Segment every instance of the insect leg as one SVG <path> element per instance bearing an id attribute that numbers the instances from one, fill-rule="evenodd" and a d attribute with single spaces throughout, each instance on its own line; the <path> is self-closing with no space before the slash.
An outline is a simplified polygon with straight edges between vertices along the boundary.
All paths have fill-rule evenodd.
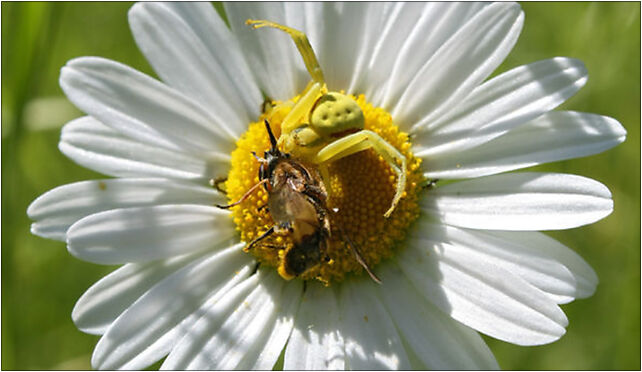
<path id="1" fill-rule="evenodd" d="M 272 111 L 272 110 L 274 106 L 273 101 L 270 97 L 266 97 L 262 104 L 261 105 L 261 112 L 266 114 Z"/>
<path id="2" fill-rule="evenodd" d="M 355 246 L 347 235 L 347 234 L 342 233 L 342 237 L 343 236 L 353 252 L 358 263 L 364 268 L 371 278 L 374 281 L 379 284 L 381 284 L 381 281 L 374 273 L 369 267 L 361 255 L 359 251 L 356 246 Z"/>
<path id="3" fill-rule="evenodd" d="M 352 242 L 348 235 L 342 230 L 340 226 L 337 225 L 339 232 L 343 238 L 350 247 L 350 248 L 354 254 L 357 261 L 366 271 L 368 273 L 372 280 L 381 285 L 381 281 L 374 273 L 369 267 L 361 255 L 358 249 Z"/>
<path id="4" fill-rule="evenodd" d="M 425 189 L 430 189 L 434 188 L 439 180 L 440 179 L 434 179 L 430 180 L 427 180 L 425 184 L 421 187 Z"/>
<path id="5" fill-rule="evenodd" d="M 274 232 L 274 226 L 273 226 L 268 229 L 268 230 L 248 244 L 248 246 L 244 249 L 247 251 L 251 250 L 257 243 L 266 238 Z"/>
<path id="6" fill-rule="evenodd" d="M 260 157 L 255 153 L 257 152 L 252 151 L 251 153 L 258 162 L 262 164 L 269 162 L 265 159 Z"/>
<path id="7" fill-rule="evenodd" d="M 315 204 L 321 204 L 326 198 L 325 194 L 325 189 L 320 187 L 321 186 L 305 184 L 305 191 L 304 189 L 303 194 L 314 200 Z"/>
<path id="8" fill-rule="evenodd" d="M 227 209 L 237 205 L 241 203 L 247 199 L 253 192 L 263 184 L 267 183 L 270 180 L 266 179 L 264 179 L 259 182 L 253 186 L 237 201 L 233 203 L 226 205 L 220 205 L 216 204 L 216 207 L 223 209 Z"/>
<path id="9" fill-rule="evenodd" d="M 322 180 L 324 185 L 328 185 L 329 186 L 325 188 L 326 193 L 328 197 L 332 197 L 332 189 L 329 185 L 331 185 L 331 180 L 329 170 L 327 164 L 318 164 L 318 169 Z"/>
<path id="10" fill-rule="evenodd" d="M 210 185 L 216 189 L 218 191 L 225 195 L 227 195 L 227 192 L 220 187 L 220 184 L 227 181 L 227 177 L 226 177 L 222 176 L 224 177 L 219 177 L 215 179 L 211 179 L 210 181 Z"/>

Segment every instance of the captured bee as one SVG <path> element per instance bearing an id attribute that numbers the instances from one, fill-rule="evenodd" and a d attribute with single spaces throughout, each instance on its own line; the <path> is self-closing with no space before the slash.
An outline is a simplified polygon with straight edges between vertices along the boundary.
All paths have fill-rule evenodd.
<path id="1" fill-rule="evenodd" d="M 267 205 L 262 207 L 267 209 L 275 223 L 272 227 L 249 243 L 245 250 L 250 250 L 262 240 L 273 234 L 283 236 L 290 235 L 294 245 L 287 248 L 278 268 L 279 275 L 289 280 L 302 274 L 324 261 L 330 260 L 327 254 L 329 240 L 331 236 L 330 209 L 326 207 L 327 195 L 326 188 L 316 168 L 310 166 L 294 158 L 288 153 L 281 152 L 277 146 L 277 141 L 267 120 L 264 121 L 271 145 L 262 158 L 254 154 L 255 158 L 260 162 L 259 173 L 259 182 L 252 187 L 237 201 L 228 205 L 218 207 L 227 209 L 241 203 L 263 185 L 268 194 Z M 354 245 L 344 236 L 357 260 L 375 281 L 380 281 L 371 271 Z"/>

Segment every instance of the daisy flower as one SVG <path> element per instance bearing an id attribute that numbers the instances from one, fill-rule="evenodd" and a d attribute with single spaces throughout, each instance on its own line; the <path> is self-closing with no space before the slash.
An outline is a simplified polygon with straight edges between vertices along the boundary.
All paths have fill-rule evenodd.
<path id="1" fill-rule="evenodd" d="M 98 56 L 70 60 L 61 72 L 60 85 L 69 99 L 86 114 L 63 127 L 59 149 L 78 164 L 114 178 L 80 182 L 58 187 L 35 200 L 28 209 L 33 234 L 66 242 L 71 255 L 96 264 L 123 265 L 90 287 L 77 303 L 71 316 L 80 330 L 101 336 L 92 357 L 92 366 L 103 369 L 140 369 L 165 358 L 162 369 L 272 369 L 281 357 L 284 369 L 493 369 L 499 366 L 478 332 L 521 346 L 551 343 L 564 335 L 568 320 L 558 305 L 592 295 L 598 281 L 593 269 L 573 251 L 537 230 L 566 229 L 592 223 L 610 214 L 613 207 L 609 190 L 599 182 L 576 175 L 507 171 L 598 153 L 623 142 L 626 132 L 615 119 L 588 113 L 553 110 L 585 85 L 588 73 L 580 60 L 558 57 L 519 67 L 488 79 L 516 43 L 525 16 L 516 3 L 225 3 L 228 26 L 208 3 L 139 3 L 128 12 L 134 39 L 161 80 Z M 264 207 L 269 194 L 262 188 L 229 211 L 216 207 L 237 200 L 258 181 L 259 156 L 270 147 L 264 123 L 267 119 L 278 138 L 293 133 L 281 127 L 308 89 L 311 76 L 290 36 L 274 28 L 251 29 L 244 23 L 249 19 L 272 21 L 307 34 L 328 91 L 341 93 L 362 116 L 362 129 L 381 139 L 376 146 L 329 163 L 325 178 L 333 235 L 325 237 L 327 258 L 290 281 L 277 269 L 296 242 L 289 234 L 273 235 L 249 251 L 245 246 L 275 223 Z M 364 261 L 381 280 L 380 285 L 367 276 L 350 247 L 358 247 Z M 385 218 L 401 176 L 407 178 L 403 192 L 391 215 Z M 401 165 L 380 149 L 391 148 L 406 160 L 404 172 L 394 172 Z M 307 116 L 294 122 L 301 130 Z"/>

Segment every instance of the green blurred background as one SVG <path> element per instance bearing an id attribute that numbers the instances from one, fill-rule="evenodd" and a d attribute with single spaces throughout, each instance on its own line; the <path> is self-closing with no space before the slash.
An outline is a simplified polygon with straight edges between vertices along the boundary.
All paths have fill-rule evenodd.
<path id="1" fill-rule="evenodd" d="M 74 327 L 70 315 L 74 302 L 90 285 L 113 269 L 79 261 L 68 254 L 63 243 L 31 236 L 25 211 L 30 202 L 44 192 L 59 185 L 103 176 L 77 166 L 58 152 L 57 145 L 61 125 L 81 114 L 66 101 L 58 85 L 59 70 L 70 58 L 92 55 L 108 57 L 154 75 L 133 41 L 126 16 L 130 3 L 3 3 L 2 8 L 2 275 L 2 369 L 90 369 L 90 356 L 98 337 L 84 334 Z M 588 84 L 561 108 L 604 114 L 618 119 L 629 133 L 626 142 L 613 150 L 595 156 L 536 167 L 540 170 L 578 174 L 593 178 L 607 185 L 613 194 L 616 209 L 609 217 L 593 225 L 566 231 L 551 232 L 553 236 L 578 252 L 593 266 L 600 278 L 600 284 L 594 297 L 562 306 L 570 321 L 565 337 L 553 344 L 536 347 L 521 347 L 486 338 L 503 369 L 640 369 L 640 3 L 523 3 L 527 19 L 520 40 L 499 71 L 554 56 L 576 57 L 584 61 L 590 74 Z"/>

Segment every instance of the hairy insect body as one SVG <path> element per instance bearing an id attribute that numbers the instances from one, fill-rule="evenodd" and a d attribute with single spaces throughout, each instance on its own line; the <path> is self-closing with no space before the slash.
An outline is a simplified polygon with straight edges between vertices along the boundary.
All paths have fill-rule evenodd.
<path id="1" fill-rule="evenodd" d="M 330 222 L 325 206 L 327 195 L 316 169 L 308 168 L 303 164 L 282 153 L 279 157 L 270 159 L 276 163 L 269 175 L 268 190 L 268 206 L 270 214 L 275 223 L 274 233 L 291 236 L 294 245 L 286 249 L 285 253 L 278 269 L 281 276 L 288 279 L 298 276 L 320 263 L 327 255 L 327 243 L 331 233 Z"/>
<path id="2" fill-rule="evenodd" d="M 291 249 L 287 250 L 278 269 L 279 274 L 287 280 L 300 275 L 328 258 L 323 248 L 327 243 L 327 237 L 319 231 L 303 237 L 303 239 Z"/>
<path id="3" fill-rule="evenodd" d="M 260 163 L 259 170 L 259 182 L 247 191 L 238 201 L 228 205 L 218 207 L 226 209 L 241 203 L 262 185 L 268 193 L 267 209 L 275 224 L 247 245 L 245 250 L 249 251 L 258 243 L 273 234 L 291 237 L 293 245 L 285 247 L 278 269 L 279 274 L 284 278 L 289 280 L 302 274 L 327 259 L 328 240 L 331 234 L 331 225 L 326 205 L 327 195 L 325 187 L 317 170 L 294 158 L 288 153 L 281 152 L 277 146 L 277 141 L 266 119 L 265 124 L 269 137 L 271 148 L 265 152 L 263 158 L 254 155 Z"/>

